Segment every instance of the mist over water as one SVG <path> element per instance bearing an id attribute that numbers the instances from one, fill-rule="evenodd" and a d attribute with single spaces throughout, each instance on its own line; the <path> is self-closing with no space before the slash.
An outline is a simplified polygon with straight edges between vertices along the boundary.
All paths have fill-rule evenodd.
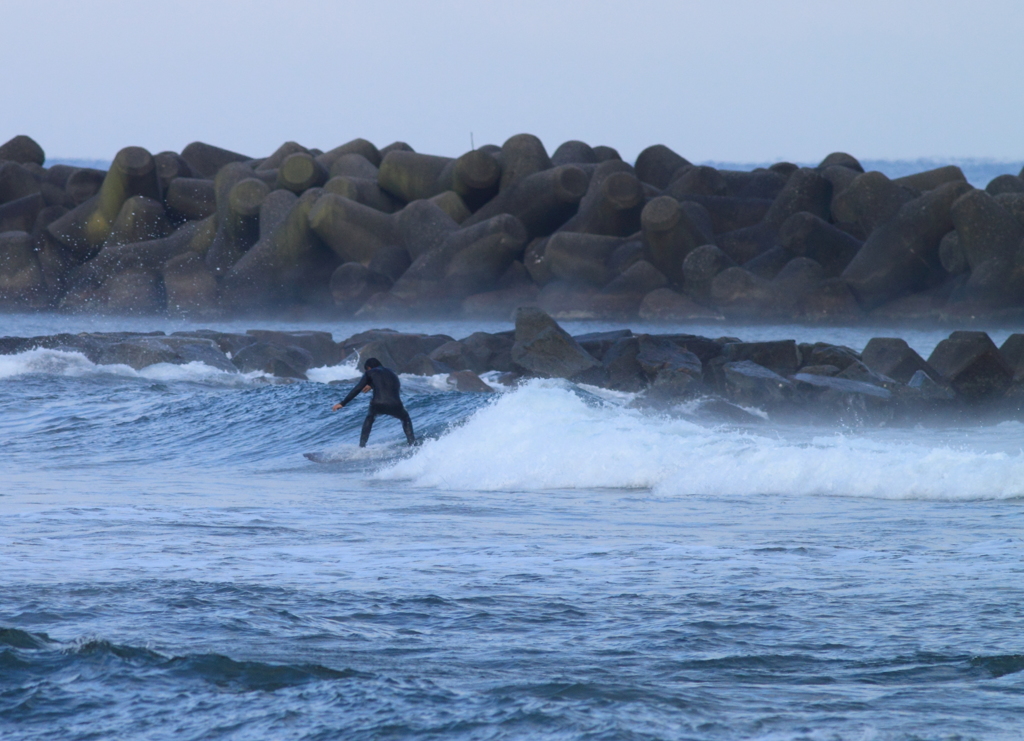
<path id="1" fill-rule="evenodd" d="M 379 419 L 367 449 L 356 447 L 364 402 L 330 413 L 358 375 L 353 365 L 313 370 L 309 382 L 292 383 L 201 366 L 96 366 L 77 353 L 38 350 L 0 358 L 0 733 L 5 739 L 366 738 L 1018 739 L 1024 670 L 1021 504 L 1024 491 L 1024 426 L 1017 422 L 899 427 L 840 427 L 771 419 L 744 426 L 700 415 L 697 402 L 657 411 L 638 408 L 632 396 L 556 381 L 533 381 L 495 395 L 459 394 L 440 377 L 402 377 L 404 396 L 423 445 L 409 449 L 395 420 Z M 178 322 L 4 316 L 3 334 L 25 335 L 89 329 L 177 329 Z M 660 330 L 840 342 L 860 350 L 875 329 L 721 327 Z M 463 336 L 483 327 L 433 323 L 395 327 Z M 948 332 L 900 333 L 923 355 Z M 325 327 L 339 339 L 364 328 L 340 324 Z"/>

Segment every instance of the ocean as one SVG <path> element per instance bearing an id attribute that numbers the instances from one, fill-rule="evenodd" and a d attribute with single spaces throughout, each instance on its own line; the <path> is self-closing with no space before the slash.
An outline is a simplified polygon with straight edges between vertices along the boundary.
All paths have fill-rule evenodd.
<path id="1" fill-rule="evenodd" d="M 495 394 L 459 394 L 438 377 L 402 376 L 404 397 L 423 445 L 409 449 L 395 420 L 379 418 L 368 448 L 357 448 L 364 401 L 330 412 L 358 375 L 353 363 L 312 370 L 309 382 L 288 382 L 201 366 L 97 366 L 75 353 L 37 350 L 0 358 L 0 735 L 5 740 L 50 739 L 698 739 L 829 740 L 1018 739 L 1024 731 L 1024 423 L 843 427 L 761 418 L 744 425 L 694 414 L 690 403 L 655 412 L 632 404 L 634 396 L 553 380 L 535 380 Z M 872 335 L 902 336 L 925 357 L 948 330 L 717 325 L 657 327 L 657 331 L 843 343 L 860 351 Z M 195 326 L 167 319 L 2 315 L 0 335 L 28 336 L 62 331 L 175 330 Z M 349 322 L 249 322 L 204 323 L 213 329 L 327 329 L 338 341 L 368 326 Z M 396 329 L 465 335 L 511 328 L 510 323 L 423 322 L 393 323 Z M 613 326 L 566 322 L 574 334 Z"/>

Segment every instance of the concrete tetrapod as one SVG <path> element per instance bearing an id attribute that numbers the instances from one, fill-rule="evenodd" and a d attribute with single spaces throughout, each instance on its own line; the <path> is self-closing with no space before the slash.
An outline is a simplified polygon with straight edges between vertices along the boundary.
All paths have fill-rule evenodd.
<path id="1" fill-rule="evenodd" d="M 270 193 L 270 189 L 266 183 L 251 176 L 253 172 L 243 165 L 233 164 L 222 168 L 215 179 L 217 235 L 206 254 L 206 264 L 215 275 L 221 275 L 239 260 L 260 238 L 260 216 L 262 203 Z"/>
<path id="2" fill-rule="evenodd" d="M 547 236 L 564 224 L 574 215 L 587 189 L 588 177 L 582 169 L 574 165 L 565 165 L 534 173 L 503 189 L 498 195 L 463 222 L 464 226 L 471 226 L 503 213 L 509 214 L 519 219 L 532 237 Z"/>

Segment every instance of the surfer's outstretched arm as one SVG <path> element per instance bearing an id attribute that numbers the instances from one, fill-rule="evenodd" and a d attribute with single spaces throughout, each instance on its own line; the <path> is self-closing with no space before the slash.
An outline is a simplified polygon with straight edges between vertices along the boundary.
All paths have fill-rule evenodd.
<path id="1" fill-rule="evenodd" d="M 369 374 L 365 372 L 353 389 L 349 393 L 342 401 L 332 407 L 332 411 L 336 411 L 350 402 L 362 391 L 368 390 L 371 386 Z"/>

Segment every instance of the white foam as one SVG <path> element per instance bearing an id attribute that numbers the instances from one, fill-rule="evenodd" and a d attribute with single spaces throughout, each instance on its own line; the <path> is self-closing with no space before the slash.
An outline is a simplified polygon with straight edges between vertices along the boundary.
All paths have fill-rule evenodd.
<path id="1" fill-rule="evenodd" d="M 69 377 L 79 377 L 104 374 L 132 378 L 141 378 L 166 382 L 176 381 L 234 383 L 250 381 L 262 376 L 257 373 L 243 374 L 224 370 L 195 361 L 184 364 L 159 363 L 137 370 L 123 364 L 97 365 L 80 352 L 38 348 L 14 355 L 0 355 L 0 379 L 29 375 L 55 375 Z"/>
<path id="2" fill-rule="evenodd" d="M 790 440 L 778 432 L 753 433 L 729 428 L 710 428 L 684 420 L 646 414 L 609 401 L 588 404 L 560 381 L 531 381 L 516 391 L 500 396 L 439 439 L 428 441 L 411 457 L 377 473 L 378 478 L 410 480 L 418 485 L 452 490 L 523 491 L 587 488 L 639 488 L 670 496 L 791 494 L 960 500 L 1024 497 L 1024 454 L 952 447 L 922 431 L 907 431 L 908 443 L 871 435 L 871 431 L 814 437 L 794 434 Z"/>

